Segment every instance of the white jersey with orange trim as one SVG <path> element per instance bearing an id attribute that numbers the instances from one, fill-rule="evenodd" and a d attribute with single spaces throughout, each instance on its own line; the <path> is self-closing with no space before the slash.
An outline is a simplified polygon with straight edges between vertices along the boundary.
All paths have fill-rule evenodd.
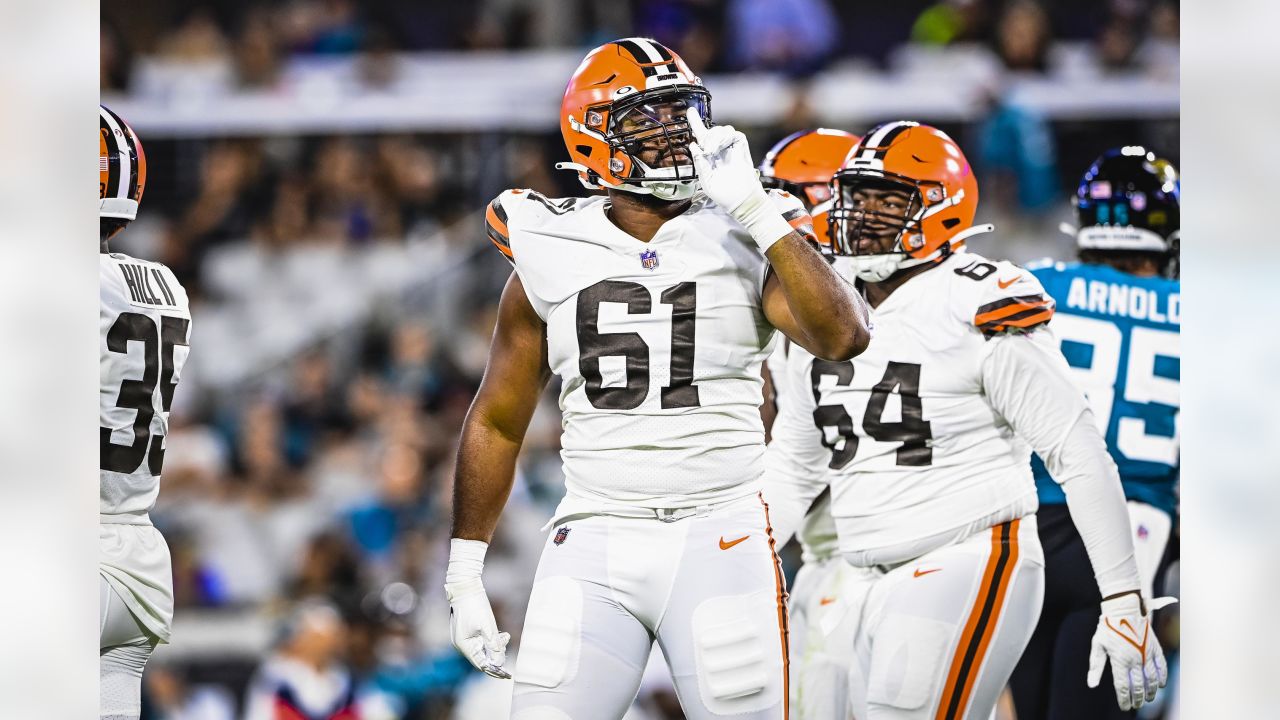
<path id="1" fill-rule="evenodd" d="M 780 410 L 769 449 L 766 500 L 807 485 L 810 498 L 830 481 L 832 514 L 838 529 L 840 552 L 857 566 L 898 564 L 996 523 L 1023 517 L 1036 509 L 1036 495 L 1028 463 L 1031 450 L 987 396 L 983 366 L 995 335 L 1038 329 L 1025 337 L 1048 335 L 1040 329 L 1052 316 L 1053 303 L 1033 275 L 1010 263 L 990 261 L 974 253 L 959 252 L 908 280 L 870 313 L 877 337 L 867 351 L 850 361 L 826 362 L 793 345 L 786 370 L 792 394 Z M 784 540 L 792 522 L 780 507 L 777 524 Z"/>
<path id="2" fill-rule="evenodd" d="M 166 266 L 117 253 L 102 253 L 100 263 L 100 571 L 144 627 L 161 640 L 167 639 L 172 612 L 172 584 L 168 549 L 159 533 L 152 527 L 148 515 L 158 495 L 172 397 L 188 355 L 191 321 L 186 291 Z"/>
<path id="3" fill-rule="evenodd" d="M 607 216 L 607 197 L 551 199 L 529 190 L 509 190 L 490 203 L 486 215 L 488 236 L 513 264 L 533 308 L 546 324 L 548 364 L 561 381 L 560 406 L 563 416 L 562 457 L 568 493 L 556 517 L 608 508 L 684 508 L 718 503 L 755 493 L 763 467 L 764 435 L 759 410 L 762 399 L 761 363 L 771 350 L 777 332 L 763 315 L 762 294 L 768 263 L 748 234 L 728 213 L 700 195 L 686 212 L 666 222 L 649 242 L 642 242 L 619 229 Z M 769 191 L 779 210 L 795 228 L 810 233 L 811 220 L 798 199 L 786 193 Z"/>

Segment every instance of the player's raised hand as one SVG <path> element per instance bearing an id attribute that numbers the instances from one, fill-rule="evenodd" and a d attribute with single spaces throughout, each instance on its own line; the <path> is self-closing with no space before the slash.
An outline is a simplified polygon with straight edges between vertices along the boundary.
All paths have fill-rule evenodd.
<path id="1" fill-rule="evenodd" d="M 506 647 L 510 637 L 509 633 L 498 631 L 492 609 L 481 580 L 481 574 L 487 543 L 456 538 L 451 541 L 451 551 L 445 586 L 450 605 L 450 626 L 452 643 L 475 667 L 495 678 L 510 679 L 512 675 L 503 668 L 506 661 Z"/>
<path id="2" fill-rule="evenodd" d="M 1114 685 L 1120 710 L 1139 709 L 1144 703 L 1154 700 L 1158 690 L 1167 685 L 1168 669 L 1161 647 L 1150 625 L 1150 613 L 1177 600 L 1170 597 L 1158 598 L 1151 602 L 1149 612 L 1144 614 L 1140 598 L 1135 592 L 1102 602 L 1100 619 L 1092 641 L 1087 680 L 1090 689 L 1098 686 L 1107 661 L 1111 662 Z"/>
<path id="3" fill-rule="evenodd" d="M 791 232 L 791 228 L 775 208 L 762 187 L 752 159 L 746 137 L 730 125 L 718 125 L 707 129 L 696 109 L 689 109 L 686 116 L 693 139 L 688 148 L 696 172 L 700 190 L 715 203 L 726 210 L 750 233 L 762 252 Z"/>
<path id="4" fill-rule="evenodd" d="M 690 109 L 687 114 L 687 121 L 694 141 L 689 145 L 689 151 L 696 170 L 701 190 L 717 204 L 731 212 L 756 191 L 763 191 L 750 155 L 749 147 L 745 136 L 730 125 L 718 125 L 707 129 L 696 109 Z"/>

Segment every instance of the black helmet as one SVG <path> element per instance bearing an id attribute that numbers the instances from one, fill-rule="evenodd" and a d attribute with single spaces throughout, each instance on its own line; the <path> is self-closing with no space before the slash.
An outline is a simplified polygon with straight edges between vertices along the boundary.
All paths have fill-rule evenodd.
<path id="1" fill-rule="evenodd" d="M 1079 183 L 1075 202 L 1078 225 L 1077 244 L 1081 250 L 1150 252 L 1166 255 L 1176 254 L 1178 249 L 1180 204 L 1180 186 L 1177 171 L 1171 163 L 1156 156 L 1154 152 L 1140 146 L 1128 146 L 1107 151 L 1090 166 Z"/>

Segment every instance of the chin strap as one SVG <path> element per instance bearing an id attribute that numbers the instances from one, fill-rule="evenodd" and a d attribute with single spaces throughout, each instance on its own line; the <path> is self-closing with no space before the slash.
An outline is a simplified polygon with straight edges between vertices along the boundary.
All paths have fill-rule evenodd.
<path id="1" fill-rule="evenodd" d="M 993 224 L 987 223 L 988 224 L 977 225 L 960 232 L 950 238 L 949 243 L 953 246 L 960 244 L 969 238 L 982 234 L 993 232 L 995 228 Z"/>
<path id="2" fill-rule="evenodd" d="M 586 188 L 590 190 L 595 190 L 602 189 L 602 185 L 592 182 L 588 179 L 593 175 L 590 169 L 583 165 L 572 162 L 558 162 L 553 166 L 558 170 L 564 170 L 573 171 L 577 173 L 580 183 Z"/>

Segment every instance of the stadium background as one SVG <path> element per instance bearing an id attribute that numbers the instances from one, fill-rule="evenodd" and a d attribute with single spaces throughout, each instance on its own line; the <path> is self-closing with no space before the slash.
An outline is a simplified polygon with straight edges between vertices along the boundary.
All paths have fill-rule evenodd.
<path id="1" fill-rule="evenodd" d="M 1082 169 L 1106 147 L 1142 143 L 1178 163 L 1178 5 L 1144 0 L 1043 1 L 1025 0 L 480 0 L 464 3 L 399 0 L 169 3 L 162 0 L 103 0 L 101 7 L 101 100 L 135 125 L 148 153 L 150 180 L 138 219 L 114 244 L 116 249 L 170 264 L 193 296 L 194 350 L 175 400 L 161 497 L 153 517 L 172 545 L 177 610 L 174 644 L 158 651 L 147 670 L 145 717 L 182 720 L 240 718 L 255 670 L 299 663 L 357 677 L 369 718 L 490 718 L 503 688 L 468 667 L 450 646 L 443 583 L 454 442 L 484 364 L 498 292 L 510 269 L 484 238 L 479 211 L 501 189 L 526 186 L 551 195 L 580 194 L 574 175 L 551 168 L 564 154 L 556 123 L 560 93 L 583 53 L 600 42 L 631 35 L 653 36 L 682 54 L 711 91 L 714 118 L 747 131 L 756 159 L 785 133 L 819 124 L 860 132 L 877 121 L 904 118 L 937 124 L 958 139 L 980 176 L 979 220 L 997 223 L 997 232 L 973 243 L 984 254 L 1020 261 L 1073 253 L 1057 224 L 1071 219 L 1067 199 Z M 517 484 L 489 556 L 485 579 L 502 627 L 517 636 L 540 545 L 539 527 L 561 494 L 554 395 L 549 393 L 531 428 Z M 635 718 L 679 717 L 659 671 L 643 687 Z M 1176 649 L 1176 616 L 1170 614 L 1168 650 Z M 1142 717 L 1172 716 L 1162 703 Z"/>

